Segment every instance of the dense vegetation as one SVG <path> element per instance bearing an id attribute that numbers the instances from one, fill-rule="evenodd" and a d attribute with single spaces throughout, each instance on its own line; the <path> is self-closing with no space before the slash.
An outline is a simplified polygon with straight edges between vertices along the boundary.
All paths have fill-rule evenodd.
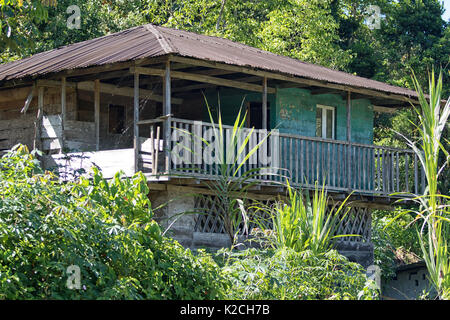
<path id="1" fill-rule="evenodd" d="M 224 268 L 225 273 L 231 276 L 231 288 L 229 297 L 233 299 L 287 299 L 291 300 L 322 299 L 338 300 L 347 299 L 361 299 L 370 300 L 379 298 L 379 292 L 374 281 L 367 281 L 364 268 L 359 264 L 351 262 L 334 250 L 318 253 L 308 250 L 297 252 L 287 247 L 276 250 L 270 250 L 266 251 L 251 249 L 232 254 L 229 258 L 229 265 Z"/>
<path id="2" fill-rule="evenodd" d="M 109 183 L 96 171 L 91 179 L 83 179 L 75 182 L 63 183 L 50 173 L 41 170 L 35 157 L 27 151 L 26 147 L 20 146 L 16 150 L 3 157 L 0 161 L 0 299 L 190 299 L 210 299 L 223 297 L 225 282 L 221 281 L 220 270 L 211 258 L 200 254 L 196 256 L 169 238 L 162 237 L 158 224 L 152 218 L 152 211 L 147 195 L 148 191 L 146 181 L 141 173 L 130 179 L 124 178 L 118 173 Z M 82 287 L 78 290 L 71 290 L 65 285 L 68 278 L 66 271 L 71 264 L 80 267 Z"/>
<path id="3" fill-rule="evenodd" d="M 52 174 L 41 170 L 35 157 L 23 146 L 18 146 L 0 160 L 0 299 L 213 299 L 220 298 L 243 299 L 371 299 L 379 297 L 373 282 L 368 281 L 362 266 L 351 262 L 333 250 L 319 253 L 308 251 L 296 252 L 289 248 L 237 251 L 225 250 L 215 255 L 207 254 L 200 250 L 194 254 L 169 238 L 162 236 L 158 224 L 154 221 L 150 203 L 146 195 L 148 191 L 146 181 L 141 173 L 131 178 L 122 177 L 120 173 L 108 182 L 95 169 L 91 179 L 83 178 L 75 182 L 63 183 Z M 81 270 L 80 288 L 70 289 L 67 285 L 68 278 L 67 267 L 77 265 Z"/>
<path id="4" fill-rule="evenodd" d="M 341 268 L 358 269 L 330 253 L 323 252 L 304 262 L 290 274 L 284 268 L 308 254 L 285 248 L 277 248 L 259 255 L 252 251 L 232 255 L 225 263 L 216 264 L 209 255 L 193 255 L 172 241 L 159 235 L 159 228 L 153 221 L 149 202 L 141 196 L 145 189 L 142 176 L 122 181 L 118 176 L 108 185 L 97 172 L 96 179 L 61 185 L 53 175 L 41 171 L 32 155 L 21 149 L 0 160 L 0 298 L 30 298 L 34 297 L 73 298 L 103 297 L 108 298 L 182 297 L 188 298 L 241 297 L 264 298 L 318 298 L 355 297 L 363 288 L 363 276 L 358 276 L 352 291 L 333 292 L 330 286 L 343 274 L 333 273 Z M 450 95 L 450 30 L 447 22 L 441 18 L 443 9 L 440 0 L 136 0 L 132 1 L 78 0 L 43 1 L 39 0 L 0 0 L 0 63 L 4 63 L 57 47 L 97 37 L 145 23 L 151 23 L 224 37 L 277 53 L 366 77 L 414 89 L 415 85 L 428 86 L 427 71 L 435 67 L 443 67 L 442 99 Z M 412 211 L 399 217 L 396 213 L 374 212 L 374 237 L 376 263 L 382 266 L 385 276 L 392 275 L 397 260 L 409 261 L 423 255 L 422 249 L 429 245 L 425 234 L 419 239 L 413 225 L 420 229 L 425 224 Z M 405 108 L 394 115 L 375 114 L 374 143 L 407 148 L 407 142 L 397 132 L 412 141 L 424 140 L 418 127 L 421 114 Z M 67 290 L 65 268 L 71 264 L 81 264 L 86 288 L 80 291 Z M 364 17 L 369 5 L 378 5 L 382 12 L 380 29 L 370 29 Z M 75 3 L 81 9 L 81 29 L 67 29 L 67 8 Z M 434 191 L 438 194 L 448 194 L 450 189 L 450 169 L 442 170 Z M 442 150 L 449 150 L 448 125 L 442 131 Z M 330 259 L 340 266 L 324 278 Z M 318 277 L 305 278 L 304 270 L 316 270 Z M 445 161 L 445 153 L 437 153 L 438 169 Z M 414 84 L 410 71 L 414 69 L 419 80 Z M 137 193 L 129 195 L 122 183 L 128 183 L 128 189 Z M 290 277 L 297 280 L 292 283 L 282 280 Z M 229 292 L 230 282 L 237 290 Z M 258 270 L 270 270 L 265 276 Z M 304 287 L 292 287 L 304 282 Z M 212 282 L 213 277 L 224 281 Z M 325 279 L 319 286 L 317 279 Z M 130 205 L 130 199 L 139 205 Z"/>

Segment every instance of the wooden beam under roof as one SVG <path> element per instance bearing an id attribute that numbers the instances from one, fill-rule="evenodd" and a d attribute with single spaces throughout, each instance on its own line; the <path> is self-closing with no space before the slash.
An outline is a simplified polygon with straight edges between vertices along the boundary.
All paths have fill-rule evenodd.
<path id="1" fill-rule="evenodd" d="M 203 83 L 201 84 L 191 85 L 172 88 L 172 93 L 177 93 L 189 91 L 196 90 L 211 88 L 218 87 L 219 85 L 207 83 Z M 253 77 L 248 77 L 232 79 L 232 80 L 236 81 L 253 82 L 261 81 L 260 77 L 251 76 Z"/>
<path id="2" fill-rule="evenodd" d="M 402 95 L 385 93 L 369 89 L 362 88 L 358 88 L 316 80 L 303 78 L 265 71 L 258 70 L 245 67 L 238 66 L 215 62 L 177 56 L 170 56 L 171 61 L 172 61 L 206 67 L 215 68 L 250 74 L 262 77 L 266 77 L 269 79 L 275 79 L 314 86 L 336 89 L 348 92 L 365 94 L 365 95 L 406 102 L 418 103 L 418 100 L 414 98 L 409 98 Z"/>
<path id="3" fill-rule="evenodd" d="M 316 88 L 310 90 L 311 95 L 331 94 L 337 94 L 343 96 L 343 97 L 346 96 L 346 92 L 340 91 L 342 90 L 324 88 Z"/>
<path id="4" fill-rule="evenodd" d="M 397 110 L 397 108 L 391 107 L 387 107 L 373 105 L 373 109 L 375 112 L 386 113 L 391 113 L 391 114 L 396 112 Z"/>
<path id="5" fill-rule="evenodd" d="M 171 73 L 171 77 L 180 79 L 213 84 L 217 85 L 237 88 L 250 91 L 261 92 L 263 91 L 263 86 L 259 85 L 232 80 L 214 77 L 205 75 L 189 73 L 185 72 L 173 71 Z M 160 69 L 139 67 L 130 68 L 130 73 L 137 73 L 145 75 L 160 76 L 164 76 L 164 70 Z M 276 93 L 276 88 L 267 88 L 267 93 Z"/>
<path id="6" fill-rule="evenodd" d="M 100 92 L 103 93 L 128 97 L 134 97 L 134 88 L 128 87 L 119 87 L 110 84 L 102 83 L 100 88 Z M 95 91 L 95 82 L 93 81 L 78 82 L 80 83 L 70 82 L 66 83 L 67 87 L 72 87 L 76 88 L 80 90 L 91 91 Z M 140 99 L 146 99 L 161 102 L 163 102 L 163 96 L 156 94 L 150 90 L 140 89 Z M 37 86 L 46 87 L 59 87 L 62 85 L 60 81 L 52 80 L 37 80 Z M 172 101 L 173 104 L 182 104 L 184 99 L 177 98 L 173 98 Z"/>
<path id="7" fill-rule="evenodd" d="M 114 95 L 119 95 L 129 97 L 134 97 L 134 88 L 128 87 L 118 87 L 114 85 L 108 84 L 102 84 L 101 89 L 101 93 L 108 93 Z M 150 90 L 140 89 L 139 91 L 141 99 L 146 99 L 161 102 L 163 102 L 163 96 L 155 94 L 154 92 Z M 89 81 L 87 82 L 81 82 L 77 84 L 77 88 L 81 90 L 87 90 L 92 91 L 94 90 L 93 86 L 94 82 Z M 182 104 L 183 100 L 179 98 L 175 98 L 171 100 L 173 104 Z"/>
<path id="8" fill-rule="evenodd" d="M 208 75 L 212 76 L 213 75 L 217 76 L 222 75 L 226 75 L 235 73 L 236 72 L 226 70 L 214 69 L 209 69 L 205 70 L 193 70 L 189 71 L 190 73 Z M 145 78 L 141 79 L 140 84 L 143 85 L 148 85 L 155 84 L 157 83 L 162 84 L 161 80 L 158 75 L 158 79 L 150 78 Z M 171 79 L 172 83 L 174 82 L 185 81 L 185 79 Z M 127 81 L 123 83 L 126 84 L 131 84 L 131 81 Z M 182 65 L 185 70 L 187 67 L 186 65 Z M 176 68 L 172 68 L 172 70 L 176 70 L 174 69 L 180 70 Z M 187 66 L 191 68 L 193 67 L 191 66 Z M 126 71 L 129 73 L 129 70 Z"/>

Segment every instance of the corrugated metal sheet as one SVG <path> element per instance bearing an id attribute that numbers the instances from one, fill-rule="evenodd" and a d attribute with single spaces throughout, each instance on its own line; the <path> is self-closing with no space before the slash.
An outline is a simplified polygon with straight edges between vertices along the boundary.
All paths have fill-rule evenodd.
<path id="1" fill-rule="evenodd" d="M 25 59 L 0 66 L 0 80 L 9 80 L 41 75 L 73 69 L 127 61 L 149 57 L 154 57 L 166 54 L 176 54 L 181 56 L 277 72 L 309 79 L 323 81 L 343 85 L 368 89 L 411 97 L 417 96 L 414 91 L 330 69 L 272 53 L 221 38 L 201 35 L 190 32 L 162 27 L 149 24 L 137 27 L 102 37 L 70 45 L 57 49 L 37 54 Z"/>

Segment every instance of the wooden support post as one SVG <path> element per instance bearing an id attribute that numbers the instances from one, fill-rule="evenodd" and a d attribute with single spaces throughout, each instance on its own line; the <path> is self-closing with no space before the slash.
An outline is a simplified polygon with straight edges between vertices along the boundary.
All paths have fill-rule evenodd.
<path id="1" fill-rule="evenodd" d="M 42 121 L 43 117 L 44 101 L 44 87 L 39 87 L 38 90 L 38 111 L 35 126 L 35 130 L 34 149 L 42 150 Z"/>
<path id="2" fill-rule="evenodd" d="M 170 163 L 171 127 L 170 129 L 171 123 L 171 80 L 170 59 L 166 63 L 163 80 L 163 93 L 164 101 L 163 110 L 164 110 L 163 114 L 166 118 L 164 126 L 164 134 L 163 134 L 165 154 L 165 170 L 167 174 L 170 167 Z"/>
<path id="3" fill-rule="evenodd" d="M 352 185 L 351 181 L 352 177 L 351 168 L 352 170 L 351 159 L 352 161 L 351 152 L 351 101 L 351 93 L 352 92 L 348 91 L 347 98 L 347 140 L 348 144 L 347 155 L 347 185 L 348 189 L 351 189 L 351 185 Z"/>
<path id="4" fill-rule="evenodd" d="M 66 116 L 67 112 L 66 107 L 66 77 L 62 77 L 61 84 L 61 125 L 62 129 L 61 146 L 60 153 L 62 153 L 65 145 L 65 134 L 64 132 L 65 128 L 65 124 L 67 120 Z"/>
<path id="5" fill-rule="evenodd" d="M 134 116 L 133 125 L 134 129 L 133 133 L 134 137 L 133 142 L 134 140 L 134 168 L 135 172 L 139 171 L 139 156 L 140 152 L 139 129 L 139 124 L 138 126 L 139 118 L 139 74 L 135 72 L 134 77 Z M 151 152 L 155 152 L 154 148 Z"/>
<path id="6" fill-rule="evenodd" d="M 268 129 L 267 126 L 267 122 L 268 116 L 267 111 L 267 77 L 263 77 L 263 84 L 262 103 L 262 129 Z"/>
<path id="7" fill-rule="evenodd" d="M 33 85 L 30 91 L 29 95 L 28 95 L 23 108 L 22 107 L 21 113 L 25 114 L 27 111 L 33 99 L 33 97 L 35 94 L 36 87 L 36 83 L 33 83 Z"/>
<path id="8" fill-rule="evenodd" d="M 95 132 L 96 150 L 98 151 L 100 148 L 100 80 L 95 80 L 94 85 L 94 96 L 95 126 Z"/>

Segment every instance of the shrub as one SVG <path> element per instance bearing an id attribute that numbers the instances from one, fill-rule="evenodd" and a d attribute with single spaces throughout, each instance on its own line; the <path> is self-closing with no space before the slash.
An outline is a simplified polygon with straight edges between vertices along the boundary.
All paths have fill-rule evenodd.
<path id="1" fill-rule="evenodd" d="M 0 160 L 0 299 L 213 299 L 222 297 L 226 284 L 216 263 L 201 251 L 197 257 L 173 240 L 161 236 L 160 228 L 155 221 L 147 195 L 148 189 L 145 178 L 140 172 L 129 179 L 119 173 L 109 181 L 105 180 L 97 169 L 91 179 L 82 178 L 78 181 L 62 183 L 56 176 L 41 169 L 37 160 L 24 146 L 17 146 Z M 72 265 L 79 266 L 81 274 L 81 288 L 73 290 L 67 287 L 67 268 Z"/>
<path id="2" fill-rule="evenodd" d="M 330 200 L 326 193 L 324 184 L 320 189 L 316 181 L 314 192 L 311 198 L 308 192 L 303 192 L 291 187 L 287 182 L 288 198 L 286 202 L 278 202 L 274 208 L 271 207 L 267 208 L 255 206 L 257 210 L 265 211 L 270 218 L 273 229 L 267 227 L 267 223 L 256 221 L 256 223 L 265 231 L 259 235 L 265 245 L 280 249 L 285 248 L 290 248 L 298 252 L 310 250 L 316 254 L 323 253 L 333 248 L 335 239 L 339 237 L 350 236 L 337 234 L 339 225 L 346 215 L 348 211 L 344 206 L 348 198 L 338 205 L 329 206 Z"/>
<path id="3" fill-rule="evenodd" d="M 228 258 L 228 263 L 224 268 L 224 273 L 231 278 L 232 286 L 228 297 L 232 299 L 286 299 L 293 300 L 300 299 L 304 300 L 319 299 L 378 299 L 378 292 L 373 281 L 367 279 L 363 267 L 356 263 L 349 262 L 347 258 L 341 255 L 336 250 L 331 250 L 324 253 L 315 254 L 310 250 L 297 252 L 289 248 L 263 251 L 262 250 L 250 249 L 244 251 L 231 253 L 227 251 L 223 252 Z"/>

